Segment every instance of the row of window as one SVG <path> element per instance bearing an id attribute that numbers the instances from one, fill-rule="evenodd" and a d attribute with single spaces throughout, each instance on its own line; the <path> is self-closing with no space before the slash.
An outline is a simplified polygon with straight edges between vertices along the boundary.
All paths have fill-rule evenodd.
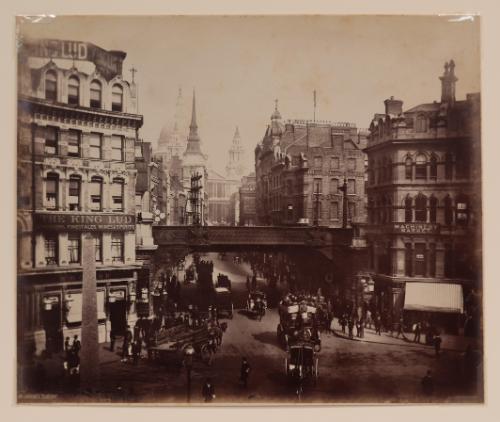
<path id="1" fill-rule="evenodd" d="M 342 193 L 341 188 L 343 184 L 343 180 L 340 180 L 336 178 L 332 178 L 330 181 L 330 191 L 329 193 L 334 195 Z M 313 194 L 319 194 L 323 193 L 323 178 L 315 178 L 313 185 Z M 347 194 L 352 194 L 352 195 L 356 194 L 356 179 L 347 179 Z"/>
<path id="2" fill-rule="evenodd" d="M 409 242 L 404 244 L 404 275 L 411 277 L 435 277 L 437 260 L 436 247 L 436 243 L 411 243 Z M 464 251 L 464 247 L 455 247 L 450 243 L 444 244 L 443 268 L 444 276 L 449 278 L 457 276 L 466 277 L 470 277 L 470 260 L 468 256 Z M 385 253 L 377 256 L 378 272 L 389 275 L 393 275 L 392 250 L 391 243 L 388 242 Z M 373 267 L 375 252 L 373 245 L 371 249 L 371 261 Z"/>
<path id="3" fill-rule="evenodd" d="M 408 180 L 436 180 L 438 177 L 438 159 L 433 153 L 428 161 L 424 154 L 418 154 L 413 161 L 412 157 L 407 157 L 404 162 L 405 170 L 405 179 Z M 468 158 L 458 155 L 455 164 L 452 153 L 446 153 L 444 160 L 444 178 L 450 181 L 453 177 L 453 170 L 455 166 L 455 174 L 457 178 L 464 178 L 469 177 L 469 163 Z M 369 173 L 369 184 L 389 182 L 393 182 L 393 164 L 391 160 L 386 157 L 379 161 L 377 168 L 373 163 L 370 163 Z"/>
<path id="4" fill-rule="evenodd" d="M 46 186 L 45 195 L 45 208 L 49 210 L 57 210 L 61 207 L 59 191 L 60 189 L 60 181 L 58 173 L 48 173 L 45 182 Z M 80 175 L 71 175 L 68 182 L 68 200 L 69 210 L 74 211 L 80 211 L 82 208 L 82 180 Z M 89 200 L 91 211 L 102 211 L 103 207 L 103 178 L 98 176 L 93 176 L 88 184 L 89 188 Z M 120 178 L 113 178 L 110 186 L 111 200 L 111 209 L 116 212 L 120 212 L 124 210 L 124 179 Z"/>
<path id="5" fill-rule="evenodd" d="M 59 249 L 58 234 L 46 234 L 44 246 L 46 265 L 57 265 L 59 260 Z M 69 233 L 67 245 L 68 249 L 68 264 L 81 264 L 81 234 L 77 233 Z M 124 263 L 124 233 L 111 233 L 111 259 L 113 263 Z M 102 262 L 102 234 L 94 234 L 95 256 L 95 262 Z"/>
<path id="6" fill-rule="evenodd" d="M 425 222 L 436 223 L 437 219 L 438 199 L 433 195 L 429 198 L 423 194 L 419 194 L 414 199 L 408 195 L 405 199 L 404 203 L 405 217 L 405 222 Z M 455 207 L 453 207 L 453 200 L 448 194 L 444 199 L 444 225 L 451 225 L 454 221 L 458 225 L 464 226 L 468 225 L 470 214 L 468 197 L 465 195 L 459 195 L 456 199 Z M 371 223 L 391 223 L 393 218 L 393 207 L 390 200 L 383 197 L 380 202 L 369 202 L 368 211 Z"/>
<path id="7" fill-rule="evenodd" d="M 354 171 L 357 169 L 357 160 L 354 158 L 349 158 L 346 160 L 347 164 L 347 170 Z M 313 164 L 314 168 L 319 169 L 323 167 L 323 157 L 321 156 L 315 156 L 313 160 Z M 330 169 L 339 169 L 339 158 L 337 157 L 330 157 Z"/>
<path id="8" fill-rule="evenodd" d="M 59 128 L 48 126 L 45 129 L 45 146 L 44 153 L 49 156 L 61 154 L 60 147 L 60 133 Z M 67 155 L 71 157 L 82 157 L 82 132 L 77 130 L 70 129 L 67 133 L 67 142 L 68 146 Z M 92 132 L 89 136 L 89 158 L 102 159 L 103 134 Z M 123 136 L 117 135 L 111 135 L 111 160 L 124 161 L 124 140 Z"/>
<path id="9" fill-rule="evenodd" d="M 312 208 L 313 217 L 317 217 L 319 220 L 323 220 L 327 219 L 332 220 L 338 220 L 343 216 L 338 212 L 341 212 L 341 207 L 339 202 L 335 201 L 328 203 L 323 203 L 319 201 L 317 203 L 313 203 Z M 287 220 L 294 221 L 302 216 L 302 210 L 294 208 L 293 204 L 288 204 L 286 208 L 286 216 Z M 348 201 L 348 219 L 351 220 L 355 218 L 357 214 L 356 202 Z M 281 208 L 279 202 L 273 201 L 271 205 L 273 211 L 280 212 Z"/>
<path id="10" fill-rule="evenodd" d="M 50 70 L 45 73 L 45 99 L 52 101 L 57 101 L 58 93 L 57 75 L 55 71 Z M 79 106 L 81 102 L 80 95 L 80 81 L 78 77 L 73 75 L 68 78 L 68 105 Z M 102 86 L 101 82 L 97 80 L 93 80 L 90 85 L 90 108 L 102 108 Z M 112 87 L 112 111 L 123 112 L 123 87 L 119 84 L 114 84 Z"/>

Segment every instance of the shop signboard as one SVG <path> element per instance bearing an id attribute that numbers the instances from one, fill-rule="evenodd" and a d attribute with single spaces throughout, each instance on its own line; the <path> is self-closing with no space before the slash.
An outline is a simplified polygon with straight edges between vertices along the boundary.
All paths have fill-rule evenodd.
<path id="1" fill-rule="evenodd" d="M 131 214 L 101 213 L 74 213 L 36 212 L 34 215 L 34 223 L 36 230 L 42 231 L 70 231 L 89 232 L 96 231 L 100 232 L 105 231 L 135 231 L 135 215 Z"/>
<path id="2" fill-rule="evenodd" d="M 435 234 L 439 233 L 440 228 L 438 224 L 426 223 L 396 223 L 392 225 L 393 232 L 397 233 L 408 234 Z"/>

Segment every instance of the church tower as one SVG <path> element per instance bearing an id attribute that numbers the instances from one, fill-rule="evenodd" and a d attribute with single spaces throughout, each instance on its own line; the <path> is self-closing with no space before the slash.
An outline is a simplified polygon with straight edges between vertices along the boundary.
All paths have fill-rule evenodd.
<path id="1" fill-rule="evenodd" d="M 232 144 L 229 150 L 229 159 L 228 163 L 226 167 L 226 177 L 233 179 L 240 179 L 245 173 L 245 166 L 243 161 L 244 157 L 244 149 L 241 143 L 241 139 L 238 126 L 236 128 L 235 133 L 233 137 Z"/>

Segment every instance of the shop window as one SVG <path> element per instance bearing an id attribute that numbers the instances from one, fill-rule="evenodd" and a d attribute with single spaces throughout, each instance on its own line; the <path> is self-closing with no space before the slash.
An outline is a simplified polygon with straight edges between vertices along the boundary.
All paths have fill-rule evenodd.
<path id="1" fill-rule="evenodd" d="M 330 207 L 330 220 L 338 220 L 339 218 L 339 203 L 335 201 L 336 202 L 331 202 Z"/>
<path id="2" fill-rule="evenodd" d="M 118 135 L 112 135 L 111 139 L 111 143 L 112 151 L 111 158 L 112 160 L 123 161 L 124 157 L 123 156 L 123 137 Z"/>
<path id="3" fill-rule="evenodd" d="M 55 72 L 51 70 L 46 73 L 45 78 L 45 99 L 49 100 L 50 101 L 57 101 L 57 76 Z"/>
<path id="4" fill-rule="evenodd" d="M 93 108 L 102 108 L 102 86 L 100 82 L 96 80 L 95 80 L 91 82 L 90 87 L 90 107 Z"/>
<path id="5" fill-rule="evenodd" d="M 444 247 L 445 251 L 444 252 L 444 275 L 449 278 L 453 277 L 453 262 L 454 258 L 453 253 L 453 249 L 451 244 L 445 244 Z"/>
<path id="6" fill-rule="evenodd" d="M 337 157 L 331 157 L 330 162 L 330 168 L 334 170 L 340 169 L 339 168 L 339 158 Z"/>
<path id="7" fill-rule="evenodd" d="M 121 85 L 115 84 L 112 88 L 112 111 L 121 112 L 123 111 L 123 89 Z"/>
<path id="8" fill-rule="evenodd" d="M 354 179 L 348 179 L 347 184 L 347 193 L 352 195 L 356 194 L 356 180 Z"/>
<path id="9" fill-rule="evenodd" d="M 427 177 L 427 161 L 425 155 L 421 154 L 420 154 L 416 157 L 415 174 L 415 178 L 418 179 L 426 179 Z"/>
<path id="10" fill-rule="evenodd" d="M 445 197 L 444 204 L 444 208 L 445 225 L 449 225 L 453 224 L 453 214 L 452 201 L 449 195 Z"/>
<path id="11" fill-rule="evenodd" d="M 412 276 L 413 272 L 412 273 L 413 254 L 412 247 L 411 243 L 405 243 L 405 275 L 408 276 Z"/>
<path id="12" fill-rule="evenodd" d="M 436 275 L 436 245 L 433 243 L 429 245 L 429 276 L 431 277 L 435 277 Z"/>
<path id="13" fill-rule="evenodd" d="M 58 259 L 58 241 L 57 234 L 46 234 L 44 244 L 45 253 L 45 257 L 46 265 L 57 265 Z"/>
<path id="14" fill-rule="evenodd" d="M 411 158 L 409 156 L 405 161 L 405 177 L 407 180 L 411 180 L 412 178 L 412 172 L 413 162 Z"/>
<path id="15" fill-rule="evenodd" d="M 447 153 L 445 156 L 445 178 L 449 180 L 452 179 L 453 175 L 453 157 L 451 153 Z"/>
<path id="16" fill-rule="evenodd" d="M 102 234 L 100 233 L 95 233 L 93 236 L 94 240 L 95 254 L 95 261 L 98 262 L 102 262 Z"/>
<path id="17" fill-rule="evenodd" d="M 425 251 L 426 246 L 425 243 L 416 243 L 415 246 L 415 256 L 414 275 L 417 276 L 426 276 L 426 269 L 427 265 L 426 258 L 426 249 Z"/>
<path id="18" fill-rule="evenodd" d="M 70 211 L 76 211 L 80 210 L 80 201 L 81 181 L 81 177 L 74 175 L 70 177 L 69 181 L 68 198 L 68 203 Z"/>
<path id="19" fill-rule="evenodd" d="M 90 136 L 90 150 L 89 152 L 90 158 L 99 159 L 103 158 L 102 157 L 102 134 L 96 133 L 91 133 Z"/>
<path id="20" fill-rule="evenodd" d="M 469 206 L 467 197 L 463 195 L 460 196 L 456 198 L 456 214 L 455 218 L 456 220 L 456 224 L 462 226 L 466 226 L 468 225 L 469 217 Z"/>
<path id="21" fill-rule="evenodd" d="M 45 129 L 45 142 L 44 151 L 46 155 L 57 155 L 58 153 L 58 137 L 59 139 L 58 129 L 54 127 L 47 126 Z"/>
<path id="22" fill-rule="evenodd" d="M 70 264 L 80 263 L 81 247 L 81 235 L 78 233 L 70 233 L 68 236 L 68 259 Z"/>
<path id="23" fill-rule="evenodd" d="M 412 201 L 411 197 L 407 196 L 405 200 L 405 222 L 412 222 L 413 218 L 412 207 Z"/>
<path id="24" fill-rule="evenodd" d="M 337 179 L 331 179 L 330 184 L 330 194 L 334 195 L 338 195 L 339 193 L 339 180 Z"/>
<path id="25" fill-rule="evenodd" d="M 437 159 L 435 155 L 432 155 L 430 159 L 429 174 L 430 179 L 437 179 Z"/>
<path id="26" fill-rule="evenodd" d="M 419 115 L 416 119 L 415 128 L 416 132 L 420 132 L 420 133 L 428 131 L 427 130 L 427 120 L 425 116 L 423 115 Z"/>
<path id="27" fill-rule="evenodd" d="M 114 178 L 111 186 L 112 206 L 112 211 L 124 211 L 124 179 Z"/>
<path id="28" fill-rule="evenodd" d="M 322 192 L 322 179 L 320 178 L 315 178 L 314 181 L 314 194 L 321 194 Z"/>
<path id="29" fill-rule="evenodd" d="M 58 208 L 59 179 L 59 175 L 56 173 L 48 173 L 46 179 L 46 183 L 45 208 L 49 210 L 57 210 Z"/>
<path id="30" fill-rule="evenodd" d="M 79 99 L 80 83 L 79 79 L 75 76 L 71 76 L 68 81 L 68 104 L 71 105 L 78 106 L 79 104 Z"/>
<path id="31" fill-rule="evenodd" d="M 111 250 L 112 262 L 124 262 L 124 234 L 122 233 L 112 233 L 111 240 Z"/>
<path id="32" fill-rule="evenodd" d="M 436 223 L 437 217 L 437 198 L 433 196 L 431 196 L 429 203 L 429 221 L 432 223 Z"/>
<path id="33" fill-rule="evenodd" d="M 354 221 L 356 217 L 356 203 L 354 202 L 349 202 L 348 205 L 348 213 L 349 219 L 350 221 Z"/>
<path id="34" fill-rule="evenodd" d="M 93 211 L 102 211 L 102 190 L 103 182 L 102 178 L 97 176 L 92 176 L 90 184 L 90 209 Z"/>
<path id="35" fill-rule="evenodd" d="M 421 194 L 420 194 L 416 197 L 415 204 L 415 221 L 420 222 L 426 222 L 427 220 L 427 199 L 425 195 Z"/>
<path id="36" fill-rule="evenodd" d="M 81 132 L 76 130 L 69 130 L 67 139 L 68 141 L 68 156 L 73 157 L 80 157 Z"/>

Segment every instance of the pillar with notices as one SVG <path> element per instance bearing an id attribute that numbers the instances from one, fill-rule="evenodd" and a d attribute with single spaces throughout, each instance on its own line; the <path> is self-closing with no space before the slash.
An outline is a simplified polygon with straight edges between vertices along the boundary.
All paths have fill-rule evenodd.
<path id="1" fill-rule="evenodd" d="M 81 340 L 80 369 L 81 388 L 85 390 L 91 389 L 95 389 L 99 380 L 99 358 L 97 304 L 95 253 L 94 239 L 90 233 L 85 233 L 83 237 L 82 248 L 82 319 Z"/>

